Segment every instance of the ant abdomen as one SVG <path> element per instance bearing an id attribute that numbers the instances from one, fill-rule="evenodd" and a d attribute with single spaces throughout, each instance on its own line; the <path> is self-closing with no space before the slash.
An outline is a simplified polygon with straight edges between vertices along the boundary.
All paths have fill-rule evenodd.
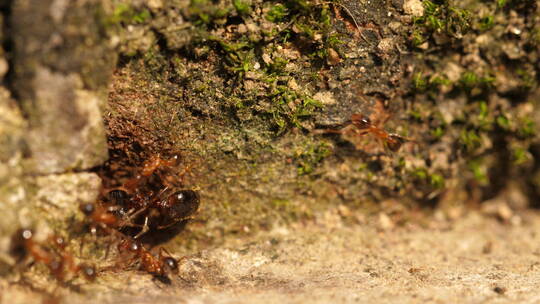
<path id="1" fill-rule="evenodd" d="M 11 243 L 9 252 L 18 262 L 22 261 L 28 254 L 27 245 L 28 241 L 32 238 L 33 234 L 32 230 L 28 229 L 18 229 L 13 235 L 11 239 Z"/>
<path id="2" fill-rule="evenodd" d="M 174 193 L 168 197 L 169 213 L 169 217 L 174 218 L 180 219 L 184 219 L 194 214 L 198 209 L 200 202 L 200 197 L 197 191 L 191 190 L 182 190 Z"/>
<path id="3" fill-rule="evenodd" d="M 353 114 L 351 118 L 353 125 L 360 130 L 367 129 L 369 129 L 372 125 L 371 120 L 367 117 L 360 114 Z"/>
<path id="4" fill-rule="evenodd" d="M 110 191 L 106 195 L 108 202 L 118 205 L 125 206 L 130 197 L 128 193 L 126 191 L 119 189 L 115 189 Z"/>
<path id="5" fill-rule="evenodd" d="M 129 204 L 131 197 L 126 191 L 119 189 L 115 189 L 110 191 L 106 194 L 106 200 L 114 206 L 113 210 L 110 210 L 116 215 L 120 217 L 124 217 L 129 211 Z"/>
<path id="6" fill-rule="evenodd" d="M 396 134 L 390 134 L 389 133 L 388 138 L 386 141 L 386 145 L 390 151 L 391 150 L 393 152 L 397 152 L 406 141 L 406 139 Z"/>

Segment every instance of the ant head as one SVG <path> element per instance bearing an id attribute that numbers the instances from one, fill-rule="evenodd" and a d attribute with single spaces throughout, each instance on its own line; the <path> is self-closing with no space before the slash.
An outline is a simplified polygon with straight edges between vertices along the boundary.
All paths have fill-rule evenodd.
<path id="1" fill-rule="evenodd" d="M 136 252 L 138 252 L 139 251 L 141 246 L 135 241 L 134 241 L 129 244 L 129 251 Z"/>
<path id="2" fill-rule="evenodd" d="M 118 245 L 118 249 L 122 251 L 126 251 L 126 250 L 132 253 L 138 253 L 140 250 L 142 245 L 136 241 L 129 238 L 124 238 Z"/>
<path id="3" fill-rule="evenodd" d="M 172 166 L 173 165 L 178 165 L 180 163 L 181 157 L 179 153 L 174 153 L 170 159 L 169 160 Z"/>
<path id="4" fill-rule="evenodd" d="M 18 231 L 19 234 L 22 239 L 27 240 L 31 239 L 33 236 L 33 231 L 30 229 L 22 229 Z"/>
<path id="5" fill-rule="evenodd" d="M 27 241 L 31 239 L 33 235 L 33 231 L 29 229 L 19 229 L 12 235 L 11 242 L 9 252 L 17 261 L 21 261 L 26 257 L 28 253 L 26 245 Z"/>
<path id="6" fill-rule="evenodd" d="M 178 271 L 178 263 L 174 258 L 170 257 L 164 257 L 162 261 L 164 266 L 167 270 L 169 272 L 177 273 Z"/>
<path id="7" fill-rule="evenodd" d="M 95 207 L 93 203 L 85 203 L 80 205 L 80 210 L 87 216 L 89 216 L 93 214 L 95 210 Z"/>
<path id="8" fill-rule="evenodd" d="M 56 246 L 63 249 L 64 248 L 66 247 L 66 241 L 63 237 L 58 235 L 55 235 L 51 237 L 51 239 L 55 246 Z"/>
<path id="9" fill-rule="evenodd" d="M 88 265 L 82 265 L 81 267 L 81 271 L 83 275 L 87 280 L 92 281 L 97 277 L 97 272 L 94 266 Z"/>

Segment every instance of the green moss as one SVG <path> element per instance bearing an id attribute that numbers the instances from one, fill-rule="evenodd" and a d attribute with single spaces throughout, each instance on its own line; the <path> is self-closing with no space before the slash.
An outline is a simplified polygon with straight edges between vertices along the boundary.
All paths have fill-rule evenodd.
<path id="1" fill-rule="evenodd" d="M 412 32 L 411 37 L 411 42 L 413 46 L 417 47 L 424 43 L 427 39 L 424 35 L 424 33 L 423 31 L 418 29 L 414 29 Z"/>
<path id="2" fill-rule="evenodd" d="M 479 83 L 479 79 L 477 75 L 473 72 L 467 71 L 461 75 L 460 81 L 463 86 L 467 88 L 471 88 L 475 86 Z"/>
<path id="3" fill-rule="evenodd" d="M 286 6 L 280 3 L 273 5 L 267 13 L 265 17 L 268 21 L 275 22 L 275 23 L 284 21 L 287 16 L 288 16 L 289 12 L 289 11 Z"/>
<path id="4" fill-rule="evenodd" d="M 288 65 L 289 61 L 281 57 L 275 57 L 272 61 L 272 62 L 267 65 L 266 73 L 271 76 L 284 76 L 289 74 L 285 70 L 287 63 Z M 271 81 L 274 81 L 275 79 L 274 77 L 270 77 Z"/>
<path id="5" fill-rule="evenodd" d="M 503 114 L 501 114 L 497 116 L 495 121 L 496 121 L 497 126 L 504 130 L 510 130 L 510 124 L 509 119 Z"/>
<path id="6" fill-rule="evenodd" d="M 301 120 L 312 115 L 316 109 L 321 108 L 322 104 L 318 101 L 305 94 L 296 91 L 291 89 L 286 85 L 276 85 L 272 91 L 268 96 L 271 101 L 271 108 L 268 113 L 272 115 L 274 124 L 277 126 L 277 133 L 280 134 L 291 127 L 296 127 L 302 129 Z"/>
<path id="7" fill-rule="evenodd" d="M 530 161 L 532 157 L 530 153 L 525 148 L 521 147 L 517 147 L 512 150 L 513 165 L 518 165 L 518 166 L 526 163 Z"/>
<path id="8" fill-rule="evenodd" d="M 121 23 L 125 25 L 128 24 L 137 24 L 144 23 L 151 18 L 151 14 L 147 9 L 143 9 L 139 10 L 130 5 L 126 3 L 118 3 L 115 7 L 113 12 L 107 21 L 111 24 L 119 24 Z"/>
<path id="9" fill-rule="evenodd" d="M 454 38 L 460 38 L 471 28 L 471 13 L 467 10 L 460 8 L 456 6 L 452 6 L 448 0 L 438 1 L 423 0 L 424 11 L 424 15 L 413 19 L 412 42 L 414 46 L 418 46 L 431 38 L 434 33 L 444 34 Z"/>
<path id="10" fill-rule="evenodd" d="M 484 186 L 489 184 L 489 179 L 485 165 L 483 163 L 483 159 L 481 158 L 471 159 L 467 164 L 467 165 L 469 169 L 473 174 L 474 178 L 479 184 Z"/>
<path id="11" fill-rule="evenodd" d="M 519 68 L 515 71 L 518 76 L 521 83 L 521 86 L 523 90 L 530 90 L 536 87 L 537 85 L 536 80 L 532 71 L 528 71 L 527 69 Z"/>
<path id="12" fill-rule="evenodd" d="M 466 152 L 471 152 L 481 147 L 481 138 L 477 131 L 476 130 L 472 130 L 462 129 L 460 133 L 460 135 L 459 139 L 464 148 Z"/>
<path id="13" fill-rule="evenodd" d="M 306 175 L 314 172 L 314 170 L 322 161 L 324 159 L 331 154 L 331 150 L 329 144 L 325 142 L 318 142 L 316 143 L 310 142 L 300 149 L 294 152 L 294 158 L 297 165 L 298 175 Z"/>
<path id="14" fill-rule="evenodd" d="M 477 24 L 477 26 L 480 31 L 486 31 L 490 29 L 494 26 L 494 16 L 491 15 L 480 18 Z"/>
<path id="15" fill-rule="evenodd" d="M 431 131 L 431 136 L 438 140 L 438 139 L 442 138 L 445 133 L 445 129 L 443 127 L 439 126 L 437 127 Z"/>
<path id="16" fill-rule="evenodd" d="M 535 136 L 536 135 L 536 131 L 537 129 L 535 123 L 531 118 L 527 117 L 523 117 L 518 120 L 518 125 L 517 134 L 522 138 L 531 138 Z"/>
<path id="17" fill-rule="evenodd" d="M 533 44 L 537 46 L 540 45 L 540 27 L 538 26 L 536 26 L 531 32 L 531 40 L 530 40 Z"/>
<path id="18" fill-rule="evenodd" d="M 428 168 L 415 168 L 410 174 L 413 178 L 417 180 L 417 181 L 429 186 L 430 187 L 435 190 L 436 189 L 441 189 L 445 187 L 445 179 L 441 174 L 435 173 L 431 173 L 426 169 Z"/>
<path id="19" fill-rule="evenodd" d="M 416 109 L 411 109 L 408 113 L 411 118 L 419 122 L 423 120 L 423 115 L 421 111 Z"/>
<path id="20" fill-rule="evenodd" d="M 436 189 L 441 189 L 445 187 L 445 180 L 443 176 L 435 173 L 436 174 L 431 174 L 430 177 L 429 176 L 431 186 Z"/>
<path id="21" fill-rule="evenodd" d="M 493 125 L 493 121 L 490 115 L 488 105 L 486 101 L 479 101 L 478 103 L 477 101 L 478 107 L 478 111 L 477 122 L 475 125 L 479 130 L 483 131 L 487 131 L 491 130 Z"/>
<path id="22" fill-rule="evenodd" d="M 325 43 L 327 47 L 336 48 L 341 45 L 344 44 L 344 40 L 343 42 L 340 37 L 342 35 L 338 34 L 331 34 L 327 36 L 326 41 Z"/>
<path id="23" fill-rule="evenodd" d="M 412 86 L 413 92 L 418 93 L 427 93 L 425 92 L 433 93 L 437 93 L 441 85 L 448 85 L 452 83 L 449 80 L 443 76 L 436 74 L 430 76 L 428 75 L 424 75 L 421 71 L 414 74 L 412 81 Z"/>
<path id="24" fill-rule="evenodd" d="M 226 18 L 234 8 L 230 4 L 226 5 L 216 5 L 208 0 L 191 0 L 187 11 L 189 19 L 190 19 L 197 25 L 205 27 L 211 27 L 217 25 L 222 25 L 226 22 Z"/>
<path id="25" fill-rule="evenodd" d="M 252 6 L 251 0 L 233 0 L 233 5 L 239 15 L 249 15 L 251 11 L 251 4 Z"/>
<path id="26" fill-rule="evenodd" d="M 427 170 L 423 168 L 416 168 L 412 173 L 413 176 L 419 179 L 426 180 L 428 176 Z"/>
<path id="27" fill-rule="evenodd" d="M 233 79 L 235 83 L 227 91 L 227 103 L 237 109 L 241 107 L 245 117 L 261 114 L 270 121 L 277 134 L 281 134 L 291 127 L 303 128 L 301 121 L 310 117 L 322 104 L 312 98 L 307 90 L 300 88 L 295 79 L 297 75 L 287 69 L 289 62 L 281 54 L 283 48 L 292 48 L 289 40 L 304 36 L 312 44 L 309 49 L 316 50 L 306 55 L 319 58 L 327 57 L 327 47 L 336 47 L 342 43 L 338 34 L 329 34 L 330 16 L 328 9 L 328 3 L 314 4 L 308 1 L 269 1 L 264 3 L 264 16 L 258 16 L 279 24 L 252 35 L 223 35 L 209 34 L 212 28 L 217 27 L 216 18 L 235 16 L 234 12 L 246 15 L 252 3 L 246 0 L 232 1 L 233 12 L 221 0 L 216 6 L 205 0 L 194 0 L 190 2 L 189 12 L 196 25 L 200 26 L 201 38 L 198 45 L 212 45 L 208 50 L 217 50 L 229 79 Z M 242 91 L 242 86 L 248 73 L 253 76 L 249 80 L 250 92 Z M 217 12 L 217 8 L 226 13 L 225 17 Z"/>
<path id="28" fill-rule="evenodd" d="M 428 86 L 428 82 L 426 78 L 424 77 L 423 76 L 421 72 L 416 72 L 418 73 L 415 73 L 412 79 L 412 89 L 418 92 L 423 92 L 427 90 Z"/>
<path id="29" fill-rule="evenodd" d="M 481 90 L 485 89 L 490 88 L 495 80 L 494 76 L 488 75 L 480 76 L 475 73 L 471 71 L 465 71 L 461 76 L 459 80 L 460 86 L 468 92 L 472 92 L 474 88 L 475 89 Z"/>

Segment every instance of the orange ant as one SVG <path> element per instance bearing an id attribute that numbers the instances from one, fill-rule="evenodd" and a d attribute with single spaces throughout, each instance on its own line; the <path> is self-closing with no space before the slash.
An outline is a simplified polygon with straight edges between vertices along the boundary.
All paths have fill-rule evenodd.
<path id="1" fill-rule="evenodd" d="M 66 242 L 61 236 L 52 236 L 48 238 L 48 242 L 52 243 L 52 247 L 47 247 L 33 240 L 34 232 L 29 229 L 20 229 L 12 236 L 10 253 L 16 258 L 19 263 L 29 256 L 36 262 L 42 263 L 46 265 L 52 275 L 60 282 L 65 282 L 65 277 L 67 273 L 77 273 L 81 272 L 87 279 L 92 280 L 96 277 L 96 271 L 94 267 L 85 264 L 77 265 L 72 255 L 65 251 Z"/>
<path id="2" fill-rule="evenodd" d="M 132 259 L 127 264 L 139 263 L 139 268 L 144 271 L 165 282 L 170 282 L 169 274 L 174 273 L 178 273 L 178 262 L 162 247 L 160 247 L 159 255 L 156 257 L 139 242 L 126 238 L 117 245 L 118 251 L 122 254 L 132 255 Z"/>
<path id="3" fill-rule="evenodd" d="M 113 212 L 116 209 L 112 207 L 106 207 L 100 203 L 85 203 L 80 205 L 80 209 L 87 218 L 89 222 L 84 226 L 90 229 L 88 230 L 95 238 L 98 232 L 103 232 L 106 236 L 111 237 L 116 233 L 120 233 L 113 228 L 116 228 L 120 222 L 118 218 Z M 80 254 L 82 254 L 86 238 L 83 235 L 80 245 L 79 250 Z M 107 257 L 109 253 L 110 243 L 107 248 L 105 256 Z"/>
<path id="4" fill-rule="evenodd" d="M 351 132 L 359 136 L 370 134 L 374 136 L 383 143 L 383 145 L 393 152 L 397 152 L 406 141 L 414 142 L 414 140 L 402 136 L 394 133 L 389 133 L 383 129 L 378 127 L 373 124 L 369 118 L 360 114 L 352 114 L 350 119 L 342 129 L 337 130 L 331 129 L 321 130 L 320 134 L 321 133 L 329 133 L 342 134 Z M 349 125 L 355 126 L 355 130 L 350 130 Z"/>
<path id="5" fill-rule="evenodd" d="M 111 213 L 111 209 L 105 207 L 100 204 L 89 203 L 85 203 L 80 205 L 80 210 L 91 220 L 91 224 L 90 231 L 93 235 L 97 233 L 97 227 L 108 232 L 109 228 L 113 228 L 116 227 L 119 221 L 115 214 Z"/>
<path id="6" fill-rule="evenodd" d="M 142 182 L 150 177 L 156 173 L 161 179 L 166 180 L 163 174 L 160 169 L 163 169 L 178 166 L 180 158 L 179 155 L 175 154 L 170 159 L 166 160 L 162 159 L 158 154 L 152 157 L 144 163 L 141 172 L 131 179 L 126 182 L 120 189 L 129 193 L 135 192 Z"/>

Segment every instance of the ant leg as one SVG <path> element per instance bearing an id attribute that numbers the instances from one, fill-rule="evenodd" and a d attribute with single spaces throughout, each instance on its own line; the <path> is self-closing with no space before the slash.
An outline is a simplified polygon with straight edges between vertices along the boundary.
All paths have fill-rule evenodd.
<path id="1" fill-rule="evenodd" d="M 89 227 L 88 231 L 93 237 L 93 242 L 94 244 L 97 240 L 97 229 L 95 226 L 91 225 L 87 226 Z M 87 234 L 84 234 L 82 237 L 79 250 L 79 255 L 81 255 L 82 257 L 84 246 L 86 245 L 87 239 Z"/>
<path id="2" fill-rule="evenodd" d="M 110 248 L 118 238 L 122 238 L 123 237 L 119 231 L 109 228 L 105 226 L 104 228 L 103 226 L 104 231 L 106 231 L 108 240 L 107 241 L 107 246 L 105 256 L 104 258 L 107 259 L 110 251 Z"/>
<path id="3" fill-rule="evenodd" d="M 134 239 L 136 239 L 143 235 L 144 234 L 149 231 L 148 220 L 148 216 L 146 216 L 144 222 L 142 229 L 138 234 L 134 236 Z"/>
<path id="4" fill-rule="evenodd" d="M 106 260 L 108 259 L 109 251 L 110 253 L 110 248 L 112 245 L 112 241 L 114 240 L 110 239 L 109 238 L 106 250 L 104 259 Z M 111 235 L 108 236 L 111 237 Z"/>
<path id="5" fill-rule="evenodd" d="M 134 219 L 138 216 L 144 212 L 148 209 L 148 207 L 144 207 L 131 214 L 125 219 L 121 222 L 119 223 L 118 227 L 130 226 L 133 227 L 138 227 L 139 225 L 132 224 L 133 219 Z"/>
<path id="6" fill-rule="evenodd" d="M 79 251 L 79 256 L 82 256 L 83 250 L 83 248 L 86 242 L 86 234 L 84 234 L 81 239 Z"/>
<path id="7" fill-rule="evenodd" d="M 343 129 L 321 129 L 313 130 L 312 133 L 315 134 L 342 134 L 346 132 L 345 128 L 341 128 Z"/>
<path id="8" fill-rule="evenodd" d="M 161 253 L 165 252 L 168 256 L 172 257 L 173 255 L 165 248 L 164 247 L 160 247 L 159 256 L 161 257 L 165 256 Z"/>
<path id="9" fill-rule="evenodd" d="M 341 134 L 346 133 L 346 130 L 342 129 L 337 130 L 333 129 L 325 129 L 323 130 L 324 134 Z"/>

